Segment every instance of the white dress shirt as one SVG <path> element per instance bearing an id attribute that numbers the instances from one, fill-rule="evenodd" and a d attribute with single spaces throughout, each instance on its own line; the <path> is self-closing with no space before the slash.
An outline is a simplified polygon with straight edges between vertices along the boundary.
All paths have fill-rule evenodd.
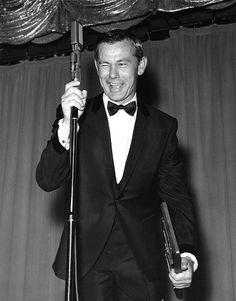
<path id="1" fill-rule="evenodd" d="M 111 116 L 109 114 L 107 108 L 108 101 L 112 101 L 103 93 L 103 99 L 104 105 L 108 120 L 110 132 L 113 158 L 114 165 L 117 184 L 121 181 L 123 174 L 130 147 L 133 134 L 134 126 L 136 120 L 137 110 L 133 116 L 132 116 L 125 112 L 125 110 L 121 109 L 115 114 Z M 130 101 L 125 104 L 127 104 L 133 101 L 137 102 L 136 94 Z M 114 102 L 113 102 L 113 103 L 118 104 Z"/>

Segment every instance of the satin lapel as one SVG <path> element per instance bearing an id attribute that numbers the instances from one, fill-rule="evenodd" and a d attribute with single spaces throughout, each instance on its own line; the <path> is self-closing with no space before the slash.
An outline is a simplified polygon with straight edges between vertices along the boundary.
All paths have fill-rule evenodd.
<path id="1" fill-rule="evenodd" d="M 97 134 L 100 138 L 101 142 L 103 146 L 103 151 L 105 159 L 106 160 L 108 169 L 111 172 L 107 175 L 109 179 L 109 181 L 113 178 L 113 187 L 116 191 L 117 190 L 117 186 L 115 178 L 115 172 L 113 160 L 111 143 L 109 126 L 105 110 L 103 105 L 102 96 L 100 96 L 95 99 L 92 110 L 94 123 L 95 125 Z"/>
<path id="2" fill-rule="evenodd" d="M 129 152 L 127 159 L 123 176 L 121 181 L 119 184 L 119 190 L 122 191 L 125 187 L 127 183 L 128 180 L 132 174 L 137 163 L 138 158 L 141 154 L 144 144 L 146 135 L 145 134 L 147 129 L 148 113 L 144 107 L 139 108 L 137 113 L 137 117 L 134 129 L 133 136 Z"/>

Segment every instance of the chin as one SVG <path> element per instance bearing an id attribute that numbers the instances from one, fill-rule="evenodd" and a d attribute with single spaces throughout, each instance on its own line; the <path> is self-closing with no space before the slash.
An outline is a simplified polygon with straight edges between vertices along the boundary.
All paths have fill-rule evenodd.
<path id="1" fill-rule="evenodd" d="M 112 101 L 119 102 L 125 100 L 125 98 L 124 97 L 120 95 L 108 94 L 108 96 Z"/>

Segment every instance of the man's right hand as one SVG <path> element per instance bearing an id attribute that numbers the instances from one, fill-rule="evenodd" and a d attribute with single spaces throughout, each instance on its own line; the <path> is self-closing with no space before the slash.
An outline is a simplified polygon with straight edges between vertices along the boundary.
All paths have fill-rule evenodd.
<path id="1" fill-rule="evenodd" d="M 70 123 L 70 119 L 71 107 L 75 106 L 78 110 L 78 117 L 79 119 L 84 110 L 86 102 L 87 95 L 87 91 L 85 90 L 80 90 L 79 88 L 80 82 L 75 80 L 70 82 L 65 85 L 65 93 L 62 95 L 61 99 L 61 103 L 64 116 L 63 120 L 63 124 L 67 127 L 67 125 L 69 129 Z"/>

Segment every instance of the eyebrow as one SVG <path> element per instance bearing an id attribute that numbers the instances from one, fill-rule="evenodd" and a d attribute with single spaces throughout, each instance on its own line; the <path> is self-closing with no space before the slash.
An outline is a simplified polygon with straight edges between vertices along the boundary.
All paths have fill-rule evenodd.
<path id="1" fill-rule="evenodd" d="M 117 62 L 117 63 L 124 62 L 131 62 L 131 60 L 127 58 L 121 58 L 123 59 L 119 59 Z M 98 62 L 99 64 L 104 63 L 108 63 L 109 65 L 109 61 L 103 60 L 99 60 Z"/>

